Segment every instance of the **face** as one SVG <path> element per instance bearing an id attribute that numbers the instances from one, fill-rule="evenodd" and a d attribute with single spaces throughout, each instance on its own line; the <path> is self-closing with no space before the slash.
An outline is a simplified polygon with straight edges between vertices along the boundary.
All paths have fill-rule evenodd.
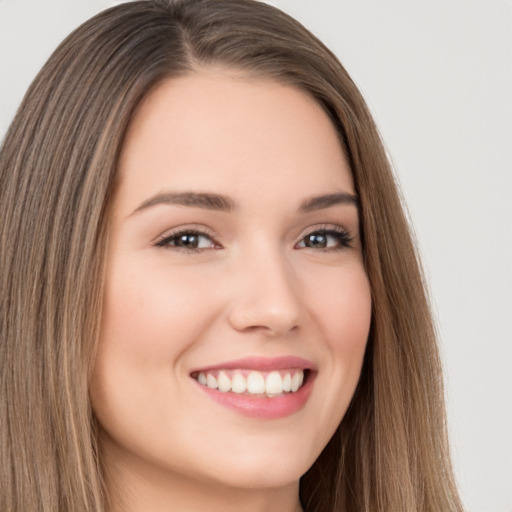
<path id="1" fill-rule="evenodd" d="M 159 85 L 143 102 L 133 120 L 120 157 L 118 187 L 113 201 L 101 337 L 90 389 L 93 408 L 102 428 L 103 449 L 112 464 L 121 461 L 125 472 L 152 471 L 156 474 L 237 488 L 281 487 L 297 481 L 312 464 L 339 425 L 352 397 L 359 377 L 370 324 L 371 302 L 368 281 L 363 264 L 356 201 L 351 173 L 332 124 L 320 106 L 306 94 L 291 87 L 222 70 L 208 70 L 167 81 Z"/>

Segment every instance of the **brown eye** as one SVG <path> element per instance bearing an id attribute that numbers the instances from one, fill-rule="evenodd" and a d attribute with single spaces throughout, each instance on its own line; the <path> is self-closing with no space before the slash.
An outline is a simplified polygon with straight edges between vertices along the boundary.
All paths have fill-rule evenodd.
<path id="1" fill-rule="evenodd" d="M 340 229 L 341 230 L 330 229 L 328 230 L 320 230 L 310 233 L 303 238 L 297 245 L 298 248 L 325 249 L 331 249 L 335 250 L 350 246 L 352 240 L 347 231 Z"/>
<path id="2" fill-rule="evenodd" d="M 175 236 L 174 241 L 173 245 L 177 247 L 192 248 L 199 248 L 200 240 L 200 236 L 196 234 L 182 234 L 176 237 Z"/>
<path id="3" fill-rule="evenodd" d="M 314 233 L 309 235 L 304 238 L 304 243 L 306 247 L 315 248 L 326 248 L 328 244 L 328 236 L 323 233 Z"/>
<path id="4" fill-rule="evenodd" d="M 159 247 L 167 247 L 187 250 L 198 251 L 206 249 L 216 248 L 216 244 L 211 237 L 207 234 L 194 231 L 180 231 L 182 232 L 175 233 L 165 237 L 155 244 Z"/>

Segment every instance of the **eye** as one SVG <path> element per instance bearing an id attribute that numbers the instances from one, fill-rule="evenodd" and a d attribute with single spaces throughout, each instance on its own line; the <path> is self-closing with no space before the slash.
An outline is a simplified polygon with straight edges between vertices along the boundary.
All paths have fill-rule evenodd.
<path id="1" fill-rule="evenodd" d="M 346 230 L 340 227 L 335 228 L 321 229 L 309 233 L 297 244 L 296 248 L 307 248 L 325 250 L 340 250 L 346 247 L 350 247 L 353 239 Z"/>
<path id="2" fill-rule="evenodd" d="M 183 230 L 166 235 L 155 244 L 158 247 L 165 247 L 174 248 L 188 252 L 199 252 L 205 249 L 215 249 L 219 247 L 210 234 L 196 230 L 187 229 L 189 230 Z"/>

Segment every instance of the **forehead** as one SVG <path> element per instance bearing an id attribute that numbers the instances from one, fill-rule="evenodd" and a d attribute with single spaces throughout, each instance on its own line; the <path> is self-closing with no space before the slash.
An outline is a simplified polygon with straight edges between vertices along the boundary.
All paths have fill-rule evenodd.
<path id="1" fill-rule="evenodd" d="M 320 105 L 310 96 L 297 88 L 267 79 L 248 77 L 234 71 L 211 68 L 162 82 L 143 100 L 130 125 L 122 150 L 119 165 L 120 192 L 132 200 L 170 188 L 177 190 L 201 189 L 230 195 L 261 194 L 265 196 L 286 192 L 307 195 L 337 190 L 353 193 L 352 177 L 333 124 Z"/>

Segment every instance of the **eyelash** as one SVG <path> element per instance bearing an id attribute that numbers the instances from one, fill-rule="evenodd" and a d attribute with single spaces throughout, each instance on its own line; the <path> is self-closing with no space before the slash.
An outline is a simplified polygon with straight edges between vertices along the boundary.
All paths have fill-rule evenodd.
<path id="1" fill-rule="evenodd" d="M 186 228 L 166 235 L 156 242 L 155 246 L 165 248 L 172 248 L 179 251 L 191 254 L 196 254 L 208 249 L 217 249 L 222 247 L 216 242 L 214 233 L 204 229 Z M 299 244 L 304 242 L 306 238 L 316 235 L 316 236 L 335 237 L 337 244 L 335 247 L 326 247 L 316 248 L 316 250 L 324 252 L 339 251 L 351 247 L 354 238 L 350 236 L 348 231 L 340 226 L 318 226 L 313 230 L 304 235 L 299 242 Z M 177 239 L 186 235 L 200 237 L 206 237 L 210 239 L 214 247 L 198 247 L 190 248 L 177 246 L 175 243 Z M 304 246 L 303 248 L 315 249 L 315 248 Z"/>
<path id="2" fill-rule="evenodd" d="M 348 231 L 340 226 L 319 226 L 302 237 L 299 243 L 301 243 L 308 237 L 315 235 L 330 236 L 335 238 L 338 244 L 336 247 L 317 248 L 317 250 L 326 252 L 335 251 L 339 251 L 351 247 L 354 240 L 350 235 Z"/>
<path id="3" fill-rule="evenodd" d="M 210 239 L 214 245 L 218 245 L 215 239 L 215 235 L 207 230 L 202 230 L 192 228 L 182 229 L 165 236 L 155 243 L 156 247 L 171 248 L 187 253 L 200 253 L 207 248 L 193 248 L 181 247 L 171 243 L 172 242 L 185 235 L 201 237 L 206 237 Z"/>

